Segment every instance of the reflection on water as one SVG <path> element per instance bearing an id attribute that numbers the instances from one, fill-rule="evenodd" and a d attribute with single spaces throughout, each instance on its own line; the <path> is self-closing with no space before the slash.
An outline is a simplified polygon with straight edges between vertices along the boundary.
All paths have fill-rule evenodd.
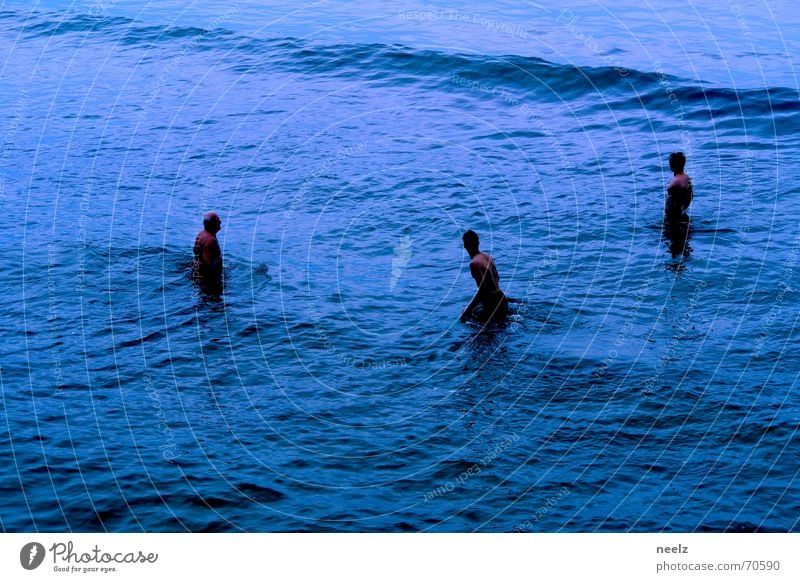
<path id="1" fill-rule="evenodd" d="M 193 264 L 188 268 L 188 273 L 191 279 L 193 287 L 193 293 L 200 301 L 202 305 L 207 305 L 213 308 L 220 308 L 224 307 L 224 302 L 223 297 L 225 290 L 225 282 L 228 276 L 226 270 L 218 276 L 205 276 L 199 273 Z"/>
<path id="2" fill-rule="evenodd" d="M 670 223 L 665 221 L 663 229 L 663 235 L 670 253 L 672 257 L 675 261 L 669 264 L 667 268 L 678 273 L 684 272 L 686 268 L 686 263 L 689 259 L 692 252 L 692 248 L 689 244 L 692 231 L 691 223 L 688 218 L 686 221 L 676 222 Z"/>

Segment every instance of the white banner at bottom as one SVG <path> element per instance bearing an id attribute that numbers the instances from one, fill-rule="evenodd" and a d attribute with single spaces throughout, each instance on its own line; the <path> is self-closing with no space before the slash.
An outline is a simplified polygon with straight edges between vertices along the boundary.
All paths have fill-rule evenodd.
<path id="1" fill-rule="evenodd" d="M 707 580 L 800 581 L 800 537 L 796 534 L 15 534 L 0 534 L 0 581 L 73 580 L 77 581 L 178 580 L 247 580 L 381 582 L 420 582 L 432 580 L 482 581 L 497 580 L 556 580 L 567 579 L 629 581 L 658 580 Z"/>

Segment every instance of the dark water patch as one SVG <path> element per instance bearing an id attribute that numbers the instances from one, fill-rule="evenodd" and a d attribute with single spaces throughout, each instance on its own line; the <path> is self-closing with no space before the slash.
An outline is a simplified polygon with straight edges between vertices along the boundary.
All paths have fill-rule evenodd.
<path id="1" fill-rule="evenodd" d="M 264 504 L 271 504 L 286 499 L 286 494 L 271 488 L 250 483 L 245 483 L 235 486 L 237 490 L 257 503 Z"/>

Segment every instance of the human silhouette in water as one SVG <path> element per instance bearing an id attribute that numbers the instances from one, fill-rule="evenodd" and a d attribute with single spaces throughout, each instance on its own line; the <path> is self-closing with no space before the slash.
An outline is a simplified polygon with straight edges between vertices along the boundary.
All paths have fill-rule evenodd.
<path id="1" fill-rule="evenodd" d="M 664 211 L 664 235 L 667 240 L 670 252 L 674 259 L 683 259 L 688 258 L 692 250 L 688 243 L 690 235 L 690 221 L 687 211 L 693 199 L 693 189 L 691 179 L 685 172 L 686 157 L 683 152 L 670 153 L 669 166 L 673 173 L 673 177 L 667 188 Z"/>
<path id="2" fill-rule="evenodd" d="M 500 278 L 493 260 L 490 255 L 479 250 L 479 237 L 474 231 L 468 230 L 463 235 L 463 244 L 470 257 L 470 272 L 478 287 L 477 293 L 461 315 L 462 323 L 471 317 L 482 323 L 502 321 L 508 317 L 508 300 L 500 288 L 499 283 Z"/>
<path id="3" fill-rule="evenodd" d="M 211 288 L 220 288 L 222 281 L 223 264 L 221 250 L 216 235 L 221 228 L 221 219 L 215 211 L 205 213 L 203 220 L 203 229 L 196 237 L 193 248 L 194 256 L 194 274 L 196 279 L 201 285 Z"/>
<path id="4" fill-rule="evenodd" d="M 693 191 L 691 179 L 684 171 L 686 163 L 686 158 L 683 152 L 671 153 L 669 159 L 669 166 L 673 173 L 673 177 L 667 188 L 667 193 L 665 201 L 665 222 L 671 225 L 688 222 L 689 218 L 686 212 L 691 204 L 693 197 Z"/>

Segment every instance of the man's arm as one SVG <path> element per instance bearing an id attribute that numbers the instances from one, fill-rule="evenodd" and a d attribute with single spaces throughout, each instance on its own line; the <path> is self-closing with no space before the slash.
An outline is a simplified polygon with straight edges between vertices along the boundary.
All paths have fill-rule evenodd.
<path id="1" fill-rule="evenodd" d="M 216 237 L 214 237 L 212 242 L 205 246 L 205 251 L 207 254 L 206 256 L 208 264 L 213 267 L 221 269 L 222 267 L 222 259 L 221 250 L 218 241 Z"/>
<path id="2" fill-rule="evenodd" d="M 681 213 L 680 205 L 681 187 L 674 177 L 667 187 L 667 194 L 665 202 L 665 214 L 670 217 Z"/>
<path id="3" fill-rule="evenodd" d="M 466 321 L 471 315 L 473 311 L 479 302 L 479 297 L 477 293 L 472 300 L 462 313 L 461 318 L 462 322 Z"/>
<path id="4" fill-rule="evenodd" d="M 476 282 L 478 289 L 472 300 L 462 313 L 461 318 L 462 322 L 466 321 L 470 316 L 476 306 L 480 303 L 481 291 L 481 287 L 485 274 L 485 269 L 481 269 L 480 265 L 470 263 L 470 268 L 471 274 Z"/>
<path id="5" fill-rule="evenodd" d="M 685 206 L 684 210 L 687 210 L 691 204 L 693 199 L 693 188 L 691 178 L 687 178 L 686 191 L 686 195 Z"/>
<path id="6" fill-rule="evenodd" d="M 204 257 L 201 256 L 202 252 L 202 247 L 199 233 L 195 239 L 193 248 L 193 252 L 195 260 L 198 261 Z"/>

